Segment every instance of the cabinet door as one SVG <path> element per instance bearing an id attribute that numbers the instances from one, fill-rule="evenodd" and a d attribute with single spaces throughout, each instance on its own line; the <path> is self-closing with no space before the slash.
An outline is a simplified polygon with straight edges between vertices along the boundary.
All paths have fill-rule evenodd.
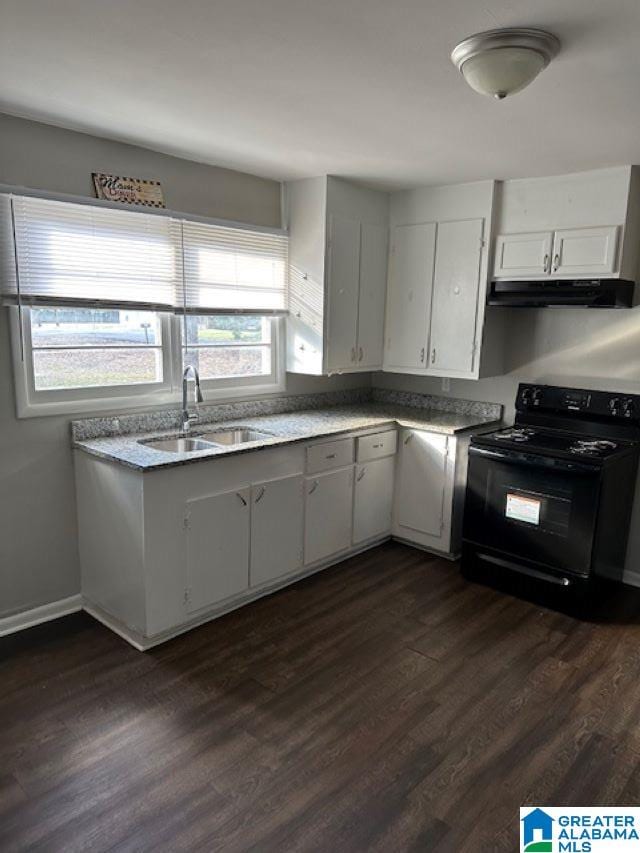
<path id="1" fill-rule="evenodd" d="M 551 268 L 552 231 L 544 232 L 499 235 L 496 240 L 494 274 L 495 278 L 521 278 L 530 277 L 539 278 L 548 274 Z"/>
<path id="2" fill-rule="evenodd" d="M 611 273 L 616 269 L 618 226 L 609 227 L 587 228 L 556 231 L 554 237 L 552 272 L 558 275 L 578 276 L 583 275 L 597 275 Z"/>
<path id="3" fill-rule="evenodd" d="M 225 600 L 248 589 L 249 579 L 249 560 L 250 488 L 242 488 L 237 490 L 188 501 L 185 510 L 187 582 L 187 612 L 193 612 Z"/>
<path id="4" fill-rule="evenodd" d="M 363 223 L 361 227 L 360 272 L 360 281 L 358 311 L 357 357 L 359 367 L 378 368 L 382 366 L 384 337 L 384 322 L 387 270 L 388 242 L 388 228 L 381 226 Z"/>
<path id="5" fill-rule="evenodd" d="M 306 479 L 305 487 L 305 543 L 304 550 L 305 564 L 311 564 L 324 559 L 349 548 L 351 543 L 352 519 L 353 466 Z"/>
<path id="6" fill-rule="evenodd" d="M 355 466 L 353 544 L 357 544 L 389 533 L 391 526 L 394 480 L 395 455 Z"/>
<path id="7" fill-rule="evenodd" d="M 328 370 L 346 369 L 356 366 L 357 354 L 357 329 L 360 256 L 360 221 L 335 215 L 330 217 L 328 287 Z"/>
<path id="8" fill-rule="evenodd" d="M 444 515 L 444 497 L 446 481 L 447 436 L 415 430 L 403 430 L 401 437 L 396 505 L 396 518 L 398 525 L 437 537 L 442 534 Z"/>
<path id="9" fill-rule="evenodd" d="M 302 474 L 252 485 L 251 493 L 251 541 L 250 586 L 255 587 L 299 570 L 302 566 L 303 530 L 303 479 Z"/>
<path id="10" fill-rule="evenodd" d="M 480 265 L 484 219 L 442 223 L 438 225 L 429 347 L 429 367 L 454 373 L 465 373 L 473 371 L 480 276 Z"/>
<path id="11" fill-rule="evenodd" d="M 412 368 L 424 367 L 431 306 L 436 227 L 435 222 L 410 225 L 397 226 L 393 229 L 389 270 L 386 316 L 384 366 L 388 369 L 407 367 Z"/>

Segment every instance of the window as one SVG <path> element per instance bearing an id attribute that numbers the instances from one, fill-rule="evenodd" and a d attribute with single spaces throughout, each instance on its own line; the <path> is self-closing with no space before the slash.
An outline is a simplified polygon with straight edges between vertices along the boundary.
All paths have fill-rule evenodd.
<path id="1" fill-rule="evenodd" d="M 164 374 L 162 352 L 162 330 L 158 313 L 123 309 L 105 309 L 40 307 L 31 309 L 29 313 L 34 390 L 75 389 L 162 383 Z"/>
<path id="2" fill-rule="evenodd" d="M 199 370 L 205 402 L 244 396 L 248 393 L 272 393 L 285 389 L 282 318 L 249 315 L 188 316 L 184 318 L 165 313 L 123 309 L 95 309 L 83 307 L 25 307 L 22 312 L 22 343 L 18 308 L 12 308 L 12 335 L 18 416 L 23 417 L 46 414 L 73 413 L 177 403 L 181 396 L 182 371 L 190 363 Z M 183 346 L 185 327 L 188 346 Z"/>
<path id="3" fill-rule="evenodd" d="M 11 323 L 18 416 L 80 412 L 175 403 L 180 399 L 184 367 L 194 365 L 200 373 L 205 401 L 282 390 L 284 383 L 282 316 L 286 305 L 287 238 L 283 231 L 179 220 L 171 216 L 30 197 L 0 195 L 0 291 L 5 302 L 13 306 Z"/>
<path id="4" fill-rule="evenodd" d="M 184 366 L 191 365 L 197 368 L 202 381 L 257 377 L 271 377 L 274 373 L 273 320 L 269 317 L 250 315 L 215 315 L 211 316 L 187 316 L 184 320 L 184 328 L 186 335 L 186 346 L 184 350 Z"/>
<path id="5" fill-rule="evenodd" d="M 11 308 L 11 328 L 18 417 L 70 412 L 74 413 L 170 403 L 174 400 L 173 351 L 173 318 L 170 314 L 130 309 L 98 309 L 81 306 L 40 306 L 23 307 L 21 315 L 16 306 Z"/>

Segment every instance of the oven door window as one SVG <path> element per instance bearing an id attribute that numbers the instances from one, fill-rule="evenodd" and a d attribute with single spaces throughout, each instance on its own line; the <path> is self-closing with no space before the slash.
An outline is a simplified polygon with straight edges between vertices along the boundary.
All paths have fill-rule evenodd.
<path id="1" fill-rule="evenodd" d="M 467 505 L 466 529 L 477 543 L 554 568 L 586 575 L 589 571 L 596 518 L 599 487 L 599 471 L 585 472 L 556 471 L 544 466 L 544 460 L 538 465 L 471 457 L 469 469 L 469 497 Z"/>

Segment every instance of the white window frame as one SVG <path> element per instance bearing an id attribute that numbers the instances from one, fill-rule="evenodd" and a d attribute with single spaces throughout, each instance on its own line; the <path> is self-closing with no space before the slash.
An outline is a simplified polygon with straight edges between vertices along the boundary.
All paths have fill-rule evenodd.
<path id="1" fill-rule="evenodd" d="M 71 389 L 36 390 L 34 382 L 30 314 L 29 307 L 22 307 L 22 331 L 19 308 L 10 305 L 10 324 L 17 416 L 23 418 L 53 415 L 116 412 L 144 408 L 174 406 L 180 402 L 182 390 L 182 353 L 181 318 L 160 311 L 162 341 L 163 381 L 158 383 L 114 386 L 99 386 Z M 283 392 L 286 386 L 283 317 L 273 317 L 272 321 L 272 373 L 267 375 L 204 380 L 202 384 L 204 404 Z"/>

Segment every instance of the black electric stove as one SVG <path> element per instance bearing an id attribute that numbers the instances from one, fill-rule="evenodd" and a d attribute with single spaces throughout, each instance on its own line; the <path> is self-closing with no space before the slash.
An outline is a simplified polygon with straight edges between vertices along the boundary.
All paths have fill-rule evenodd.
<path id="1" fill-rule="evenodd" d="M 598 579 L 622 580 L 640 451 L 640 395 L 521 384 L 517 393 L 515 425 L 471 438 L 463 533 L 463 572 L 471 577 L 490 567 L 494 577 L 522 575 L 541 583 L 571 591 L 593 586 Z"/>

